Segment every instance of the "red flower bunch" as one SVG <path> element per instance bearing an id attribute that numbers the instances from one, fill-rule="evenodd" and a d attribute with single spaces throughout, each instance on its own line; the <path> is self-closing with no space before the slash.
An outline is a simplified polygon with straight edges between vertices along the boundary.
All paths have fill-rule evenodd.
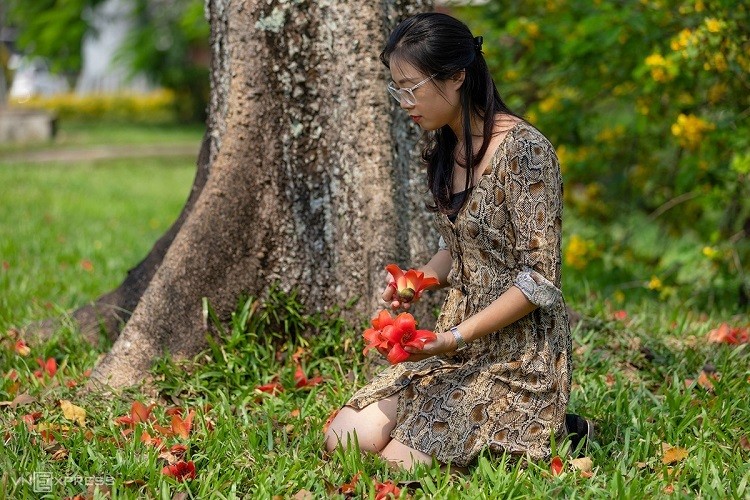
<path id="1" fill-rule="evenodd" d="M 403 302 L 411 302 L 419 299 L 422 291 L 428 287 L 439 284 L 439 281 L 434 277 L 425 278 L 423 272 L 418 271 L 411 269 L 405 272 L 396 264 L 390 264 L 385 268 L 391 275 L 394 280 L 389 283 L 396 291 L 399 300 Z"/>
<path id="2" fill-rule="evenodd" d="M 393 318 L 387 310 L 381 310 L 379 314 L 371 320 L 372 328 L 365 330 L 363 337 L 368 342 L 363 352 L 365 355 L 369 350 L 374 348 L 386 356 L 390 363 L 395 364 L 407 360 L 411 354 L 403 348 L 407 346 L 422 349 L 426 343 L 436 339 L 436 334 L 428 330 L 417 330 L 417 323 L 410 313 L 402 313 Z"/>

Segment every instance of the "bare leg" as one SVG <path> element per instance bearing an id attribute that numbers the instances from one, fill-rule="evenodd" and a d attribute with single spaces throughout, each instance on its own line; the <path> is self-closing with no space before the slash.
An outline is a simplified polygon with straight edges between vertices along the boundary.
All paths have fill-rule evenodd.
<path id="1" fill-rule="evenodd" d="M 382 457 L 388 461 L 391 465 L 408 469 L 412 469 L 416 464 L 423 463 L 428 465 L 432 464 L 433 457 L 410 447 L 392 438 L 380 453 Z"/>
<path id="2" fill-rule="evenodd" d="M 356 434 L 360 450 L 375 453 L 379 453 L 391 441 L 390 433 L 395 426 L 398 396 L 392 396 L 371 404 L 361 410 L 346 406 L 341 409 L 329 426 L 325 436 L 325 446 L 327 451 L 332 452 L 339 443 L 346 447 L 351 437 Z"/>

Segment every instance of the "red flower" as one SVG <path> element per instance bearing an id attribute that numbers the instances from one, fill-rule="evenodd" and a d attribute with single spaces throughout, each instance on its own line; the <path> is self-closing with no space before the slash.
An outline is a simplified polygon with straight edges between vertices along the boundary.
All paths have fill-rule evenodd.
<path id="1" fill-rule="evenodd" d="M 113 421 L 118 424 L 124 424 L 134 428 L 136 423 L 149 421 L 154 419 L 151 413 L 152 409 L 157 405 L 153 404 L 146 406 L 138 401 L 134 401 L 131 406 L 130 415 L 118 417 Z"/>
<path id="2" fill-rule="evenodd" d="M 278 377 L 274 377 L 269 383 L 255 387 L 257 391 L 268 393 L 272 395 L 275 395 L 284 391 L 283 385 L 279 382 Z"/>
<path id="3" fill-rule="evenodd" d="M 399 266 L 395 264 L 389 264 L 385 269 L 392 275 L 393 281 L 389 284 L 394 287 L 397 293 L 399 299 L 403 302 L 410 302 L 418 300 L 423 290 L 430 286 L 439 284 L 439 281 L 434 277 L 425 278 L 423 272 L 411 269 L 405 272 L 401 270 Z"/>
<path id="4" fill-rule="evenodd" d="M 36 362 L 40 365 L 41 369 L 34 372 L 35 377 L 42 378 L 45 373 L 51 377 L 55 376 L 57 369 L 57 364 L 55 358 L 48 358 L 46 362 L 41 358 L 37 358 Z"/>
<path id="5" fill-rule="evenodd" d="M 188 479 L 194 479 L 196 476 L 195 466 L 193 461 L 180 461 L 172 465 L 165 466 L 162 470 L 162 474 L 172 477 L 179 481 L 184 481 Z"/>
<path id="6" fill-rule="evenodd" d="M 315 376 L 311 378 L 307 377 L 300 363 L 298 363 L 296 368 L 295 375 L 295 384 L 296 388 L 312 387 L 321 383 L 323 380 L 322 376 Z"/>
<path id="7" fill-rule="evenodd" d="M 735 345 L 737 344 L 750 342 L 750 328 L 730 327 L 728 323 L 724 322 L 716 329 L 710 331 L 708 335 L 708 341 L 714 343 L 726 343 Z"/>
<path id="8" fill-rule="evenodd" d="M 563 469 L 563 463 L 560 457 L 556 456 L 551 460 L 550 464 L 550 468 L 554 476 L 555 475 L 559 475 L 562 473 Z"/>
<path id="9" fill-rule="evenodd" d="M 408 346 L 413 348 L 422 349 L 426 343 L 436 339 L 436 335 L 428 330 L 417 330 L 415 321 L 412 315 L 408 313 L 400 313 L 389 325 L 390 315 L 386 312 L 382 310 L 378 317 L 373 319 L 372 323 L 375 328 L 366 330 L 363 336 L 369 342 L 364 351 L 365 355 L 370 348 L 377 348 L 381 353 L 386 354 L 390 363 L 395 364 L 407 360 L 410 355 L 404 348 Z M 382 325 L 386 325 L 379 329 L 375 329 Z M 385 312 L 387 319 L 383 314 Z"/>
<path id="10" fill-rule="evenodd" d="M 388 498 L 391 494 L 393 498 L 397 498 L 400 494 L 400 490 L 395 484 L 390 481 L 386 481 L 385 483 L 381 483 L 376 481 L 375 486 L 375 494 L 376 492 L 375 500 L 382 500 Z"/>
<path id="11" fill-rule="evenodd" d="M 187 439 L 191 430 L 192 422 L 195 412 L 194 410 L 190 410 L 187 417 L 183 420 L 181 416 L 178 412 L 173 412 L 171 415 L 171 427 L 166 427 L 156 424 L 153 425 L 154 429 L 166 436 L 179 436 L 184 439 Z"/>
<path id="12" fill-rule="evenodd" d="M 380 350 L 381 349 L 386 351 L 389 349 L 388 340 L 382 337 L 381 332 L 384 328 L 393 324 L 394 319 L 387 310 L 381 310 L 379 314 L 370 321 L 373 328 L 365 330 L 363 337 L 368 343 L 363 352 L 366 355 L 369 350 L 373 348 Z"/>
<path id="13" fill-rule="evenodd" d="M 28 356 L 30 353 L 30 349 L 23 339 L 20 339 L 16 341 L 15 347 L 15 351 L 18 355 L 23 356 Z"/>

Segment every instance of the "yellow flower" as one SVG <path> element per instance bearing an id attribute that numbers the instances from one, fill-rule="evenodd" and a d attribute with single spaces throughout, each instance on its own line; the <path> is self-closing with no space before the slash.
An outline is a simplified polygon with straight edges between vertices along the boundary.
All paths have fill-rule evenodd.
<path id="1" fill-rule="evenodd" d="M 662 83 L 666 83 L 673 79 L 677 71 L 676 66 L 671 62 L 667 60 L 661 55 L 657 53 L 655 53 L 648 56 L 645 60 L 646 65 L 650 68 L 652 78 L 656 81 Z"/>
<path id="2" fill-rule="evenodd" d="M 713 247 L 709 246 L 705 246 L 702 250 L 703 255 L 712 260 L 714 260 L 717 256 L 718 258 L 719 252 Z"/>
<path id="3" fill-rule="evenodd" d="M 671 129 L 672 134 L 677 137 L 681 146 L 691 150 L 696 149 L 701 143 L 705 132 L 715 129 L 715 125 L 699 118 L 692 114 L 688 115 L 680 114 L 676 122 L 672 124 Z"/>
<path id="4" fill-rule="evenodd" d="M 674 38 L 671 40 L 670 45 L 673 51 L 679 51 L 685 49 L 689 45 L 690 45 L 693 39 L 693 33 L 689 28 L 685 28 Z"/>
<path id="5" fill-rule="evenodd" d="M 663 285 L 661 281 L 658 277 L 654 276 L 652 276 L 650 280 L 646 285 L 648 289 L 653 290 L 657 290 L 662 289 Z"/>
<path id="6" fill-rule="evenodd" d="M 727 61 L 722 53 L 716 53 L 713 57 L 713 64 L 717 71 L 722 72 L 727 71 L 728 67 Z"/>
<path id="7" fill-rule="evenodd" d="M 550 96 L 542 100 L 539 104 L 539 109 L 544 113 L 549 113 L 549 112 L 561 109 L 560 102 L 558 98 L 554 96 Z"/>
<path id="8" fill-rule="evenodd" d="M 579 236 L 574 234 L 571 237 L 565 252 L 565 262 L 572 267 L 576 269 L 581 270 L 585 268 L 588 262 L 587 256 L 589 256 L 591 247 L 593 243 L 584 239 Z"/>
<path id="9" fill-rule="evenodd" d="M 701 0 L 697 0 L 695 3 L 695 11 L 698 12 L 702 12 L 705 8 L 704 2 Z"/>
<path id="10" fill-rule="evenodd" d="M 718 20 L 714 18 L 706 18 L 705 21 L 706 26 L 709 32 L 714 33 L 718 33 L 720 32 L 722 27 L 722 23 Z"/>

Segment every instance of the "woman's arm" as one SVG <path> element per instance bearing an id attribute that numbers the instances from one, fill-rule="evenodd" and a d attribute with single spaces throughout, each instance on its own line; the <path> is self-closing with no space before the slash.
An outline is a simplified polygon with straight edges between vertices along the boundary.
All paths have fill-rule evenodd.
<path id="1" fill-rule="evenodd" d="M 452 265 L 452 258 L 448 249 L 441 249 L 431 258 L 429 262 L 420 268 L 418 270 L 424 273 L 426 277 L 434 277 L 439 281 L 439 285 L 430 288 L 437 289 L 447 286 L 447 278 Z"/>
<path id="2" fill-rule="evenodd" d="M 458 330 L 465 342 L 469 343 L 507 326 L 535 310 L 538 306 L 529 301 L 525 294 L 517 286 L 512 286 L 502 294 L 487 307 L 457 325 Z M 446 332 L 437 332 L 436 340 L 427 344 L 422 350 L 406 347 L 406 351 L 413 354 L 408 361 L 414 361 L 426 358 L 430 356 L 450 353 L 456 350 L 457 346 L 454 335 L 450 331 Z"/>

